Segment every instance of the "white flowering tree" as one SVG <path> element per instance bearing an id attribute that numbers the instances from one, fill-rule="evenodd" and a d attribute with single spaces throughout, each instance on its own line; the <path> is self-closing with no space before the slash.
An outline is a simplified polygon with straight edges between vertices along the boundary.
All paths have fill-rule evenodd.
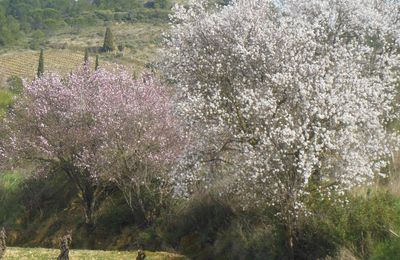
<path id="1" fill-rule="evenodd" d="M 395 136 L 387 132 L 385 125 L 396 117 L 393 107 L 396 82 L 399 78 L 400 11 L 398 1 L 341 0 L 290 0 L 281 2 L 269 0 L 238 0 L 225 7 L 217 9 L 207 6 L 207 1 L 191 1 L 187 7 L 177 6 L 173 17 L 174 25 L 168 37 L 164 57 L 166 72 L 175 85 L 179 110 L 192 134 L 193 146 L 187 149 L 187 159 L 181 174 L 177 177 L 183 191 L 190 192 L 194 185 L 200 183 L 208 187 L 224 187 L 225 191 L 237 194 L 244 206 L 262 204 L 276 207 L 279 216 L 287 229 L 288 247 L 293 248 L 294 231 L 299 215 L 306 212 L 303 201 L 311 187 L 316 190 L 334 189 L 340 192 L 372 180 L 380 173 L 390 151 L 390 146 Z"/>

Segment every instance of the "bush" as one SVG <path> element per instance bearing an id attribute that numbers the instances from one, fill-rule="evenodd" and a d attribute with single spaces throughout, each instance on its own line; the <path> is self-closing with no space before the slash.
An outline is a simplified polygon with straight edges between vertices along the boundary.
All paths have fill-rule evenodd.
<path id="1" fill-rule="evenodd" d="M 218 237 L 213 246 L 213 257 L 217 259 L 281 259 L 284 254 L 282 250 L 277 247 L 280 239 L 279 234 L 274 226 L 268 223 L 268 219 L 261 220 L 259 217 L 253 218 L 258 213 L 254 212 L 251 214 L 244 214 L 239 218 L 235 219 L 227 229 L 219 233 Z"/>
<path id="2" fill-rule="evenodd" d="M 114 20 L 117 21 L 129 21 L 130 19 L 129 12 L 115 12 L 114 15 Z"/>
<path id="3" fill-rule="evenodd" d="M 23 90 L 24 89 L 23 82 L 21 78 L 17 76 L 12 76 L 7 79 L 7 84 L 10 91 L 15 94 L 20 94 Z"/>
<path id="4" fill-rule="evenodd" d="M 1 204 L 0 211 L 0 226 L 5 225 L 9 226 L 13 226 L 14 224 L 12 220 L 16 220 L 18 215 L 22 212 L 23 208 L 20 204 L 19 201 L 21 195 L 20 188 L 20 183 L 24 180 L 21 174 L 10 172 L 0 172 L 0 206 Z"/>
<path id="5" fill-rule="evenodd" d="M 104 21 L 112 21 L 114 18 L 114 13 L 110 10 L 99 10 L 95 11 L 95 13 L 96 17 Z"/>
<path id="6" fill-rule="evenodd" d="M 29 48 L 31 48 L 33 50 L 37 50 L 41 48 L 42 47 L 44 47 L 46 39 L 46 36 L 44 32 L 40 30 L 37 30 L 32 33 L 31 39 L 29 42 Z"/>
<path id="7" fill-rule="evenodd" d="M 197 195 L 196 197 L 186 202 L 173 214 L 168 217 L 166 221 L 165 236 L 164 240 L 168 241 L 173 247 L 178 248 L 185 254 L 190 257 L 197 259 L 205 259 L 206 256 L 212 257 L 212 247 L 220 232 L 229 227 L 235 215 L 233 209 L 230 204 L 214 195 Z"/>
<path id="8" fill-rule="evenodd" d="M 170 11 L 165 9 L 161 9 L 143 8 L 139 8 L 141 9 L 136 9 L 131 11 L 129 14 L 130 20 L 133 22 L 169 22 L 169 17 Z"/>
<path id="9" fill-rule="evenodd" d="M 13 94 L 9 91 L 5 89 L 0 89 L 0 119 L 4 116 L 7 111 L 12 104 L 13 102 Z"/>
<path id="10" fill-rule="evenodd" d="M 383 242 L 377 245 L 371 258 L 373 260 L 387 260 L 400 259 L 400 238 L 396 238 L 398 239 L 394 239 Z"/>
<path id="11" fill-rule="evenodd" d="M 392 195 L 387 192 L 378 192 L 374 193 L 370 193 L 365 197 L 354 197 L 346 208 L 346 223 L 344 235 L 344 240 L 356 249 L 356 254 L 361 257 L 366 258 L 370 257 L 374 246 L 378 243 L 386 240 L 391 237 L 390 230 L 397 226 L 399 221 L 399 213 L 396 209 L 396 200 L 393 195 Z"/>
<path id="12" fill-rule="evenodd" d="M 364 259 L 370 257 L 376 245 L 385 241 L 391 238 L 390 230 L 395 229 L 399 224 L 399 212 L 396 208 L 396 198 L 389 193 L 383 190 L 378 190 L 374 192 L 370 191 L 364 196 L 360 196 L 349 195 L 342 197 L 336 196 L 336 199 L 347 202 L 342 205 L 335 203 L 335 199 L 331 200 L 324 199 L 323 197 L 314 197 L 309 202 L 309 208 L 312 213 L 309 218 L 305 219 L 301 228 L 299 229 L 298 244 L 296 251 L 299 258 L 306 259 L 311 256 L 319 258 L 325 255 L 335 255 L 343 247 L 351 249 L 355 255 Z"/>

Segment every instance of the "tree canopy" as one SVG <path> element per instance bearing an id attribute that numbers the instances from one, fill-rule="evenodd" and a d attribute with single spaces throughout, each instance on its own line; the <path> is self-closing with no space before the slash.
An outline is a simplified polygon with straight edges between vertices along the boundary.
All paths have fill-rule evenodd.
<path id="1" fill-rule="evenodd" d="M 29 164 L 34 166 L 36 173 L 43 174 L 54 171 L 64 174 L 66 178 L 74 184 L 81 194 L 86 223 L 93 224 L 92 214 L 102 190 L 99 180 L 116 183 L 121 190 L 127 192 L 133 188 L 137 195 L 141 186 L 157 180 L 159 190 L 169 185 L 169 176 L 165 170 L 179 153 L 181 141 L 178 122 L 174 117 L 169 97 L 161 85 L 148 74 L 144 79 L 134 80 L 127 71 L 120 68 L 109 71 L 102 69 L 91 71 L 87 63 L 82 68 L 63 78 L 57 74 L 45 73 L 29 84 L 8 115 L 1 127 L 0 133 L 2 137 L 0 147 L 1 162 L 7 165 L 25 166 Z M 146 210 L 143 205 L 138 204 L 137 210 Z"/>
<path id="2" fill-rule="evenodd" d="M 165 72 L 176 87 L 179 110 L 196 142 L 192 146 L 182 169 L 180 182 L 189 192 L 201 182 L 204 187 L 221 189 L 228 194 L 237 195 L 243 206 L 266 205 L 276 208 L 278 216 L 287 228 L 289 244 L 293 242 L 294 228 L 299 217 L 308 214 L 303 203 L 310 191 L 315 189 L 326 195 L 332 190 L 341 192 L 379 177 L 397 137 L 393 137 L 386 127 L 387 122 L 397 117 L 393 106 L 399 72 L 400 19 L 399 2 L 387 1 L 342 1 L 314 0 L 294 1 L 238 0 L 224 7 L 214 9 L 207 5 L 208 1 L 191 1 L 188 7 L 178 6 L 174 18 L 175 24 L 167 39 L 167 46 L 164 57 L 166 67 Z"/>

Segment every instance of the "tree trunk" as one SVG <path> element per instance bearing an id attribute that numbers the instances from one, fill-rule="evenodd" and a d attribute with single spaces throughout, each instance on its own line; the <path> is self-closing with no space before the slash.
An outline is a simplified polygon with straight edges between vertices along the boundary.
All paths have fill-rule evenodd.
<path id="1" fill-rule="evenodd" d="M 291 229 L 288 233 L 288 246 L 289 252 L 288 257 L 290 260 L 294 260 L 295 259 L 294 254 L 294 244 L 292 231 Z"/>
<path id="2" fill-rule="evenodd" d="M 292 220 L 290 216 L 289 217 L 286 228 L 287 232 L 286 236 L 287 236 L 286 240 L 287 242 L 288 254 L 288 258 L 289 260 L 293 260 L 295 259 L 294 254 L 294 236 L 293 232 L 294 232 Z"/>
<path id="3" fill-rule="evenodd" d="M 85 223 L 88 228 L 92 228 L 94 225 L 93 214 L 95 209 L 96 203 L 96 199 L 95 195 L 96 187 L 91 185 L 90 183 L 86 183 L 83 187 L 85 188 L 81 191 L 82 195 L 82 200 L 84 211 L 85 219 Z"/>
<path id="4" fill-rule="evenodd" d="M 94 205 L 94 204 L 89 201 L 85 201 L 85 199 L 83 202 L 84 208 L 85 224 L 90 227 L 94 225 L 93 217 Z"/>
<path id="5" fill-rule="evenodd" d="M 76 170 L 73 166 L 66 162 L 63 162 L 62 168 L 65 172 L 71 181 L 76 187 L 80 193 L 82 200 L 82 207 L 83 205 L 85 223 L 89 229 L 94 226 L 93 215 L 96 204 L 96 196 L 98 196 L 97 191 L 97 186 L 91 182 L 89 173 L 83 173 Z"/>

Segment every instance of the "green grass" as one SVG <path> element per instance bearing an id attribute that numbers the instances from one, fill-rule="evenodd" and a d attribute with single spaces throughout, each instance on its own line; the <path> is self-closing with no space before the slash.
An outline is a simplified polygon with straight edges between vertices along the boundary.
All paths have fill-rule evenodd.
<path id="1" fill-rule="evenodd" d="M 42 260 L 53 259 L 51 260 L 57 259 L 58 253 L 59 255 L 59 250 L 55 249 L 33 248 L 23 248 L 14 247 L 10 248 L 7 248 L 6 254 L 3 260 L 25 260 L 38 259 Z M 81 250 L 70 250 L 70 259 L 73 260 L 129 260 L 135 259 L 137 255 L 137 252 L 107 251 Z M 146 259 L 151 260 L 171 260 L 188 259 L 177 254 L 162 252 L 150 252 L 146 251 Z"/>
<path id="2" fill-rule="evenodd" d="M 13 220 L 13 221 L 17 220 L 17 216 L 23 211 L 18 203 L 19 199 L 19 195 L 18 193 L 20 185 L 23 180 L 23 175 L 19 173 L 15 172 L 0 172 L 0 223 L 5 224 L 9 220 Z"/>
<path id="3" fill-rule="evenodd" d="M 21 173 L 15 172 L 0 172 L 0 189 L 5 189 L 3 190 L 9 193 L 17 190 L 18 189 L 18 185 L 20 185 L 23 179 L 23 175 Z"/>
<path id="4" fill-rule="evenodd" d="M 13 100 L 13 96 L 11 92 L 5 89 L 0 89 L 0 119 L 4 115 L 7 110 L 8 106 L 12 104 Z"/>

